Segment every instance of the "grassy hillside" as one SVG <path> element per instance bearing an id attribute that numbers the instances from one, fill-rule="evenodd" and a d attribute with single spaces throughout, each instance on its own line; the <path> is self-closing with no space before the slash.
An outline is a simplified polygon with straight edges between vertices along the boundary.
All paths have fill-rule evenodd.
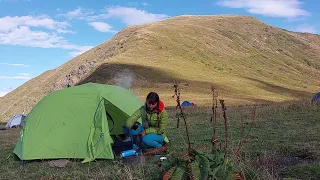
<path id="1" fill-rule="evenodd" d="M 273 27 L 265 24 L 255 18 L 243 16 L 180 16 L 161 21 L 138 26 L 133 26 L 125 28 L 108 41 L 90 50 L 55 69 L 46 72 L 26 83 L 0 99 L 0 121 L 7 121 L 14 113 L 28 113 L 41 98 L 52 91 L 66 87 L 66 75 L 70 75 L 75 84 L 81 84 L 87 82 L 95 82 L 113 84 L 124 84 L 143 99 L 149 91 L 158 91 L 167 105 L 174 105 L 172 87 L 173 79 L 179 79 L 183 85 L 180 89 L 183 93 L 182 100 L 187 99 L 201 105 L 211 104 L 210 86 L 214 85 L 219 91 L 221 96 L 231 104 L 246 104 L 272 102 L 303 99 L 311 99 L 314 93 L 319 91 L 320 81 L 320 35 L 296 33 Z"/>

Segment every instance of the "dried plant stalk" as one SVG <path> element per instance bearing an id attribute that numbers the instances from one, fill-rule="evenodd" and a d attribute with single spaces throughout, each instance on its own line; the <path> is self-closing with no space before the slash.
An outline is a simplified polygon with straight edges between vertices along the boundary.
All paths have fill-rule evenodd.
<path id="1" fill-rule="evenodd" d="M 180 92 L 179 85 L 179 81 L 176 81 L 175 79 L 174 84 L 174 89 L 175 87 L 173 98 L 176 96 L 176 100 L 177 104 L 176 107 L 176 111 L 180 106 Z M 175 127 L 179 128 L 180 120 L 180 115 L 178 115 L 177 120 L 177 126 Z"/>
<path id="2" fill-rule="evenodd" d="M 220 103 L 222 107 L 224 122 L 224 142 L 225 140 L 224 145 L 224 166 L 226 166 L 227 154 L 228 143 L 227 128 L 227 122 L 226 107 L 224 103 L 224 100 L 222 99 L 220 99 Z"/>
<path id="3" fill-rule="evenodd" d="M 188 128 L 185 116 L 182 108 L 180 102 L 180 96 L 179 81 L 175 81 L 174 84 L 175 91 L 175 95 L 172 97 L 176 96 L 177 98 L 176 102 L 177 102 L 176 110 L 178 107 L 180 110 L 180 114 L 178 115 L 177 128 L 179 127 L 179 119 L 180 115 L 182 115 L 182 119 L 183 118 L 186 130 L 186 133 L 188 141 L 188 152 L 191 152 L 191 146 L 189 134 Z"/>
<path id="4" fill-rule="evenodd" d="M 213 98 L 212 111 L 212 115 L 211 119 L 213 127 L 213 136 L 211 142 L 214 149 L 216 146 L 216 140 L 217 142 L 216 135 L 216 115 L 217 101 L 215 95 L 215 89 L 213 86 L 211 87 Z"/>

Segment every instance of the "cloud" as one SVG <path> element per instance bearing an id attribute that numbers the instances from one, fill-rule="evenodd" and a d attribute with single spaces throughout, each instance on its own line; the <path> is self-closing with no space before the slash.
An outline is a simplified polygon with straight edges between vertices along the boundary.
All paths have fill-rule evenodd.
<path id="1" fill-rule="evenodd" d="M 13 29 L 18 28 L 21 26 L 34 27 L 40 27 L 52 30 L 55 29 L 64 29 L 69 26 L 71 26 L 66 22 L 64 22 L 56 21 L 47 16 L 43 15 L 41 16 L 7 16 L 0 18 L 0 32 L 7 32 Z"/>
<path id="2" fill-rule="evenodd" d="M 8 16 L 0 18 L 0 45 L 16 45 L 43 48 L 58 48 L 72 50 L 69 55 L 72 57 L 76 56 L 93 47 L 91 46 L 82 46 L 70 43 L 69 41 L 62 36 L 62 34 L 69 33 L 74 33 L 76 32 L 66 29 L 71 25 L 64 21 L 58 21 L 54 20 L 48 16 L 43 15 L 41 16 Z M 161 20 L 170 16 L 163 14 L 154 14 L 134 8 L 122 7 L 116 6 L 118 7 L 112 7 L 105 9 L 99 14 L 94 14 L 94 12 L 81 7 L 62 15 L 71 19 L 80 19 L 90 21 L 88 24 L 100 32 L 107 32 L 114 33 L 116 32 L 109 24 L 102 22 L 107 19 L 114 18 L 122 20 L 127 25 L 132 25 L 141 24 Z"/>
<path id="3" fill-rule="evenodd" d="M 70 30 L 58 29 L 57 28 L 57 33 L 65 34 L 69 33 L 70 34 L 75 34 L 76 32 Z"/>
<path id="4" fill-rule="evenodd" d="M 10 31 L 7 33 L 1 33 L 0 31 L 0 44 L 14 45 L 18 45 L 36 47 L 46 48 L 61 47 L 62 44 L 67 44 L 67 42 L 63 37 L 55 35 L 55 34 L 42 31 L 34 31 L 30 30 L 30 28 L 26 26 L 21 26 L 16 28 L 15 28 Z"/>
<path id="5" fill-rule="evenodd" d="M 31 75 L 27 73 L 18 73 L 17 75 L 21 76 L 30 77 Z"/>
<path id="6" fill-rule="evenodd" d="M 80 48 L 76 50 L 78 51 L 73 51 L 69 53 L 69 58 L 73 58 L 85 52 L 94 47 L 95 46 L 83 46 Z"/>
<path id="7" fill-rule="evenodd" d="M 16 45 L 33 47 L 46 48 L 57 48 L 74 50 L 81 51 L 88 46 L 81 46 L 73 44 L 69 42 L 63 37 L 57 34 L 58 33 L 75 33 L 64 28 L 70 25 L 65 22 L 61 22 L 55 21 L 50 18 L 46 16 L 39 16 L 35 17 L 29 16 L 25 16 L 17 17 L 19 16 L 11 17 L 7 16 L 3 18 L 0 18 L 0 44 L 9 45 Z M 43 30 L 32 30 L 31 27 L 40 27 L 45 28 L 52 31 L 48 32 Z M 55 34 L 54 30 L 58 31 Z"/>
<path id="8" fill-rule="evenodd" d="M 142 5 L 144 6 L 148 6 L 151 5 L 145 2 L 143 2 Z"/>
<path id="9" fill-rule="evenodd" d="M 118 18 L 122 20 L 125 24 L 130 25 L 135 25 L 142 24 L 150 22 L 158 21 L 169 17 L 168 15 L 162 14 L 154 14 L 147 12 L 143 10 L 139 10 L 135 8 L 121 7 L 112 7 L 106 9 L 107 13 L 105 17 L 108 18 Z"/>
<path id="10" fill-rule="evenodd" d="M 73 58 L 83 53 L 84 52 L 78 51 L 74 51 L 70 52 L 68 57 L 71 58 Z"/>
<path id="11" fill-rule="evenodd" d="M 144 10 L 141 10 L 131 7 L 114 6 L 102 10 L 101 13 L 96 13 L 93 11 L 82 8 L 78 8 L 74 10 L 70 11 L 65 14 L 59 14 L 59 16 L 63 16 L 68 18 L 71 19 L 77 19 L 84 20 L 88 21 L 92 23 L 96 22 L 100 22 L 107 19 L 114 18 L 119 19 L 127 25 L 133 25 L 142 24 L 155 21 L 161 20 L 169 17 L 168 15 L 164 14 L 156 14 L 150 13 Z M 147 6 L 150 4 L 146 3 L 141 3 L 145 6 Z M 103 25 L 106 29 L 109 28 L 105 25 Z M 101 31 L 105 33 L 106 30 Z M 93 25 L 89 23 L 89 25 L 93 26 Z M 102 26 L 102 25 L 98 25 L 98 26 Z"/>
<path id="12" fill-rule="evenodd" d="M 16 80 L 26 80 L 31 79 L 30 74 L 26 73 L 20 73 L 15 76 L 0 76 L 0 79 Z"/>
<path id="13" fill-rule="evenodd" d="M 10 88 L 0 88 L 0 97 L 2 97 L 13 90 L 15 88 L 11 87 L 8 87 Z"/>
<path id="14" fill-rule="evenodd" d="M 22 76 L 0 76 L 0 79 L 4 79 L 15 80 L 23 80 L 30 79 L 30 77 Z"/>
<path id="15" fill-rule="evenodd" d="M 15 66 L 28 67 L 30 67 L 30 65 L 20 64 L 15 64 L 5 63 L 1 63 L 0 61 L 0 65 L 4 65 Z"/>
<path id="16" fill-rule="evenodd" d="M 310 14 L 310 13 L 300 8 L 300 5 L 303 3 L 298 0 L 219 0 L 217 3 L 218 5 L 231 8 L 241 8 L 245 9 L 250 13 L 254 14 L 258 14 L 271 17 L 295 18 L 301 16 L 306 16 Z"/>
<path id="17" fill-rule="evenodd" d="M 103 22 L 92 22 L 88 24 L 98 31 L 103 32 L 111 32 L 113 33 L 117 31 L 111 29 L 113 28 L 108 24 Z"/>
<path id="18" fill-rule="evenodd" d="M 65 14 L 58 14 L 58 16 L 63 16 L 68 18 L 69 19 L 73 19 L 88 20 L 92 19 L 91 16 L 92 15 L 94 14 L 94 11 L 80 7 L 78 8 L 68 12 Z"/>
<path id="19" fill-rule="evenodd" d="M 316 34 L 317 32 L 316 28 L 314 28 L 316 27 L 308 24 L 302 24 L 298 26 L 295 28 L 295 31 L 300 32 L 311 33 Z"/>
<path id="20" fill-rule="evenodd" d="M 76 33 L 65 28 L 71 25 L 65 22 L 56 21 L 45 15 L 40 16 L 8 16 L 0 18 L 0 44 L 9 45 L 16 45 L 33 47 L 48 48 L 58 48 L 76 50 L 81 50 L 84 47 L 69 43 L 65 38 L 59 35 L 63 33 Z M 43 28 L 46 30 L 34 30 L 30 28 Z"/>

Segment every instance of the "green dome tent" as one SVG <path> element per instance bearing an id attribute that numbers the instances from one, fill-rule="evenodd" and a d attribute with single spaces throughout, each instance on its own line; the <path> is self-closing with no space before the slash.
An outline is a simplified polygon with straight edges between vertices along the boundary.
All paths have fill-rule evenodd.
<path id="1" fill-rule="evenodd" d="M 112 145 L 113 141 L 110 135 L 123 134 L 121 125 L 125 125 L 126 119 L 137 109 L 143 105 L 131 91 L 117 86 L 89 83 L 87 84 L 72 87 L 53 92 L 46 96 L 37 103 L 25 119 L 25 126 L 21 132 L 15 148 L 13 152 L 22 160 L 45 159 L 74 158 L 84 159 L 84 162 L 88 162 L 97 158 L 102 159 L 114 159 L 114 155 L 112 151 Z"/>

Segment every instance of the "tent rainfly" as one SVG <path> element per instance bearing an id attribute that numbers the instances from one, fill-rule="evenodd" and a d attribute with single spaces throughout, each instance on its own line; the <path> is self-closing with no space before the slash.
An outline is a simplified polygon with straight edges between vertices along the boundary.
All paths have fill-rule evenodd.
<path id="1" fill-rule="evenodd" d="M 122 127 L 129 116 L 137 109 L 143 105 L 140 101 L 131 91 L 117 86 L 91 83 L 80 85 L 67 88 L 53 92 L 46 96 L 37 103 L 25 119 L 25 125 L 21 132 L 15 148 L 13 152 L 22 160 L 47 159 L 72 158 L 84 159 L 83 163 L 92 161 L 97 158 L 102 159 L 114 159 L 114 154 L 112 150 L 112 146 L 113 140 L 110 135 L 123 134 Z"/>

